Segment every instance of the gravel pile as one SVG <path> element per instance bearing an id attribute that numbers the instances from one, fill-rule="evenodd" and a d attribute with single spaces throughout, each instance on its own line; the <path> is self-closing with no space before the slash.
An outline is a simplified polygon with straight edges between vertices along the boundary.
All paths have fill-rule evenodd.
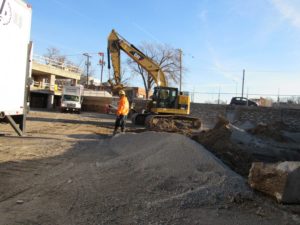
<path id="1" fill-rule="evenodd" d="M 123 134 L 114 136 L 110 141 L 109 148 L 119 156 L 109 162 L 110 166 L 117 166 L 124 163 L 128 164 L 134 173 L 138 176 L 143 177 L 144 181 L 149 183 L 147 191 L 154 192 L 158 191 L 166 194 L 166 196 L 157 202 L 148 203 L 151 204 L 159 204 L 162 202 L 175 204 L 177 203 L 184 208 L 189 208 L 198 207 L 204 205 L 211 205 L 243 200 L 252 198 L 252 193 L 250 189 L 243 178 L 231 170 L 212 154 L 199 144 L 185 136 L 173 133 L 151 132 L 146 132 L 137 134 Z"/>

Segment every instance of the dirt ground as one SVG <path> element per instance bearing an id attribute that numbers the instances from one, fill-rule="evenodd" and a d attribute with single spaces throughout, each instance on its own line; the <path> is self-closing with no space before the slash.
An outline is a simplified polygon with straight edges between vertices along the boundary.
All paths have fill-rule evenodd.
<path id="1" fill-rule="evenodd" d="M 300 209 L 298 205 L 287 206 L 278 204 L 269 198 L 256 192 L 252 200 L 237 201 L 233 200 L 229 203 L 198 205 L 194 207 L 183 207 L 175 201 L 171 204 L 160 200 L 171 196 L 181 190 L 173 189 L 174 181 L 169 180 L 152 188 L 158 181 L 154 176 L 148 177 L 134 169 L 135 165 L 125 160 L 120 162 L 116 167 L 112 162 L 118 159 L 119 154 L 110 148 L 109 144 L 112 139 L 114 116 L 93 113 L 71 114 L 65 114 L 53 112 L 31 111 L 28 117 L 27 126 L 27 136 L 18 138 L 10 126 L 0 124 L 0 224 L 7 225 L 22 224 L 26 225 L 85 224 L 200 224 L 208 225 L 227 224 L 287 224 L 300 224 Z M 127 132 L 140 132 L 145 131 L 140 127 L 134 127 L 129 123 Z"/>

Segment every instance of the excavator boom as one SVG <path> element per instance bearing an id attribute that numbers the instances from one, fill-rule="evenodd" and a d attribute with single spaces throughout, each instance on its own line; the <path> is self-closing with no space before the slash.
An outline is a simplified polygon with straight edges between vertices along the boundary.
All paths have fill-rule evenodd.
<path id="1" fill-rule="evenodd" d="M 167 81 L 164 74 L 159 65 L 143 53 L 137 48 L 122 37 L 113 29 L 108 38 L 108 52 L 109 52 L 108 56 L 110 56 L 113 66 L 114 72 L 114 76 L 116 83 L 120 82 L 120 50 L 124 51 L 128 56 L 136 62 L 152 76 L 156 84 L 163 87 L 167 86 Z"/>

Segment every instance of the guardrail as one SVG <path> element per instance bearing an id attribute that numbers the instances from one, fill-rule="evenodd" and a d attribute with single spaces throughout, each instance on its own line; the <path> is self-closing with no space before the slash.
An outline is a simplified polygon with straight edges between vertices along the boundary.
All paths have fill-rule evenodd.
<path id="1" fill-rule="evenodd" d="M 63 87 L 63 85 L 57 84 L 51 85 L 50 83 L 39 81 L 33 81 L 32 86 L 31 84 L 31 89 L 40 90 L 44 90 L 57 91 L 61 92 Z"/>
<path id="2" fill-rule="evenodd" d="M 82 73 L 82 70 L 80 68 L 69 63 L 64 62 L 60 62 L 56 60 L 54 60 L 50 58 L 38 55 L 33 55 L 33 62 L 37 62 L 36 63 L 49 66 L 61 69 L 61 70 L 68 71 L 76 73 Z"/>

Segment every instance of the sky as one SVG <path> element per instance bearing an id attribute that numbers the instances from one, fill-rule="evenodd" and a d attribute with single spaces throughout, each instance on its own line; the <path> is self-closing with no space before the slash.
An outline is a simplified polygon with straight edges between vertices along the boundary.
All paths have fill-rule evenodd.
<path id="1" fill-rule="evenodd" d="M 104 52 L 106 57 L 107 37 L 113 28 L 131 43 L 138 46 L 145 42 L 163 44 L 182 49 L 183 53 L 183 66 L 188 69 L 183 74 L 183 90 L 204 93 L 231 93 L 235 95 L 241 95 L 243 70 L 245 71 L 244 93 L 251 95 L 300 95 L 300 60 L 300 0 L 294 0 L 163 0 L 140 1 L 136 0 L 76 0 L 28 0 L 33 9 L 31 37 L 34 43 L 34 54 L 44 55 L 49 47 L 55 47 L 72 60 L 78 63 L 84 64 L 84 58 L 82 54 L 86 52 L 92 54 L 92 65 L 95 70 L 96 78 L 100 78 L 100 67 L 97 63 L 99 59 L 97 52 Z M 132 85 L 142 85 L 141 78 L 137 77 L 131 81 Z M 105 67 L 103 80 L 108 79 L 108 71 Z M 126 58 L 122 56 L 122 61 L 126 62 Z"/>

